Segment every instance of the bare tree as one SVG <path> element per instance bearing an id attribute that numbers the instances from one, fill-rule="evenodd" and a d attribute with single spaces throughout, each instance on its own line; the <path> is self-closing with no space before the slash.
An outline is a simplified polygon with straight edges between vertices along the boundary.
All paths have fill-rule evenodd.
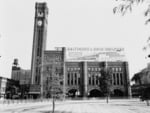
<path id="1" fill-rule="evenodd" d="M 108 104 L 109 100 L 108 102 L 110 96 L 111 90 L 112 76 L 111 70 L 108 68 L 102 68 L 101 73 L 101 77 L 99 78 L 100 84 L 100 88 L 103 93 L 106 97 L 106 101 Z"/>
<path id="2" fill-rule="evenodd" d="M 150 21 L 150 0 L 117 0 L 115 1 L 119 3 L 119 5 L 113 8 L 113 12 L 114 14 L 119 13 L 123 15 L 125 15 L 127 11 L 133 12 L 132 11 L 134 5 L 138 5 L 144 3 L 148 4 L 147 5 L 147 8 L 144 12 L 144 16 L 149 18 L 145 21 L 146 26 Z M 142 89 L 142 96 L 143 100 L 146 100 L 148 106 L 149 106 L 149 102 L 150 96 L 149 97 L 150 93 L 150 88 L 148 87 L 144 89 Z M 150 36 L 147 41 L 146 47 L 145 45 L 143 48 L 144 51 L 150 48 L 150 42 L 149 44 L 150 38 Z M 150 58 L 150 54 L 149 53 L 147 57 L 146 55 L 146 58 Z M 133 78 L 135 79 L 139 79 L 138 75 L 137 78 Z"/>
<path id="3" fill-rule="evenodd" d="M 150 15 L 149 15 L 150 13 L 150 0 L 116 0 L 116 2 L 120 5 L 117 5 L 117 6 L 113 8 L 113 12 L 114 14 L 119 13 L 123 15 L 125 15 L 127 11 L 128 11 L 132 12 L 133 8 L 134 5 L 138 5 L 143 3 L 147 3 L 147 8 L 144 12 L 144 16 L 149 16 L 148 18 L 145 23 L 146 24 L 148 24 L 150 22 Z"/>
<path id="4" fill-rule="evenodd" d="M 60 94 L 63 92 L 61 86 L 60 85 L 60 81 L 59 76 L 60 75 L 56 74 L 56 67 L 61 64 L 57 64 L 56 62 L 53 62 L 49 63 L 45 65 L 44 66 L 44 72 L 43 70 L 44 75 L 47 75 L 47 78 L 48 82 L 47 80 L 48 92 L 49 90 L 48 95 L 49 93 L 52 98 L 52 105 L 53 105 L 52 109 L 52 113 L 54 113 L 55 109 L 55 103 L 56 99 L 59 95 Z"/>

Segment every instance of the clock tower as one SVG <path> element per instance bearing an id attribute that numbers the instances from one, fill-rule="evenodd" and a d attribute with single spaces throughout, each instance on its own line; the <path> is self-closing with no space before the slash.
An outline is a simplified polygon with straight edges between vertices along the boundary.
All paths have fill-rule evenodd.
<path id="1" fill-rule="evenodd" d="M 40 85 L 41 79 L 42 66 L 44 55 L 44 51 L 46 48 L 46 43 L 47 31 L 48 19 L 47 21 L 48 17 L 48 8 L 46 3 L 36 3 L 35 7 L 35 11 L 34 28 L 33 45 L 32 49 L 32 53 L 31 70 L 31 74 L 32 78 L 31 80 L 31 84 L 35 84 Z"/>

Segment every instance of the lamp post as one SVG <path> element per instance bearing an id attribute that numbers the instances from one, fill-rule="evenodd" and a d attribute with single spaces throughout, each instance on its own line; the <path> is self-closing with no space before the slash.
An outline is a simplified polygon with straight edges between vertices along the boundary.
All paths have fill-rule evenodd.
<path id="1" fill-rule="evenodd" d="M 66 76 L 65 78 L 66 73 L 65 62 L 63 62 L 63 100 L 65 100 L 66 92 L 66 87 L 65 84 L 66 86 L 65 82 Z"/>

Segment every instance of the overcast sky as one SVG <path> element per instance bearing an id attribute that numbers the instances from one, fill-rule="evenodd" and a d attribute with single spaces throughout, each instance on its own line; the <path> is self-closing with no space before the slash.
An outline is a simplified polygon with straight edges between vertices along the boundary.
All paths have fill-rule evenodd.
<path id="1" fill-rule="evenodd" d="M 58 46 L 80 47 L 121 47 L 125 48 L 126 54 L 129 63 L 130 79 L 133 75 L 133 74 L 139 71 L 146 66 L 147 62 L 148 62 L 145 58 L 146 53 L 142 49 L 150 35 L 150 26 L 145 26 L 144 23 L 146 19 L 143 15 L 144 11 L 145 5 L 143 5 L 133 8 L 133 13 L 128 13 L 124 16 L 116 15 L 113 14 L 113 8 L 116 4 L 115 0 L 49 0 L 46 1 L 49 9 L 48 22 L 47 51 L 54 48 Z M 0 76 L 11 78 L 11 68 L 14 58 L 19 58 L 19 65 L 24 69 L 30 69 L 31 65 L 31 59 L 33 36 L 34 17 L 35 11 L 35 2 L 39 0 L 0 0 L 0 55 L 2 56 L 0 59 Z"/>

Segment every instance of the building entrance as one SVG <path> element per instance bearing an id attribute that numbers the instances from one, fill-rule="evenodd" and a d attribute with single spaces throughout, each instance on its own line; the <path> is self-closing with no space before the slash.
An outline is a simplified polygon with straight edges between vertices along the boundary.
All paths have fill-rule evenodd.
<path id="1" fill-rule="evenodd" d="M 68 97 L 75 97 L 76 95 L 77 90 L 76 89 L 72 89 L 68 91 Z"/>
<path id="2" fill-rule="evenodd" d="M 115 97 L 119 97 L 123 96 L 124 93 L 120 90 L 119 89 L 115 89 L 114 91 L 114 95 Z"/>
<path id="3" fill-rule="evenodd" d="M 89 92 L 89 97 L 100 97 L 104 96 L 102 92 L 100 90 L 94 89 Z"/>

